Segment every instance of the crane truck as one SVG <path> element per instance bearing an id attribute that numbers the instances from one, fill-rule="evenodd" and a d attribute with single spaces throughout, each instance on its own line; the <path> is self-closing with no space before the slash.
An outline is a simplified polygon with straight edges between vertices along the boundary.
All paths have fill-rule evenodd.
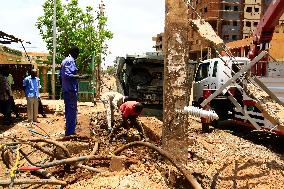
<path id="1" fill-rule="evenodd" d="M 208 32 L 205 21 L 192 20 L 191 22 L 202 36 L 213 44 L 216 49 L 224 49 L 227 56 L 221 56 L 217 58 L 206 60 L 201 62 L 197 70 L 195 77 L 195 81 L 193 85 L 193 105 L 208 110 L 212 110 L 217 113 L 219 120 L 231 119 L 240 124 L 248 126 L 258 130 L 262 130 L 284 135 L 284 99 L 276 95 L 271 91 L 272 87 L 263 83 L 275 82 L 281 83 L 284 78 L 284 73 L 278 70 L 284 70 L 284 64 L 280 64 L 276 62 L 269 62 L 267 50 L 275 28 L 284 11 L 284 0 L 278 0 L 272 2 L 265 13 L 257 27 L 253 35 L 253 40 L 250 49 L 248 58 L 244 57 L 233 57 L 221 39 L 216 35 L 212 37 L 212 31 Z M 210 124 L 216 124 L 216 120 L 206 118 L 206 116 L 201 118 L 203 130 L 208 130 Z M 282 85 L 278 89 L 278 94 L 284 94 L 284 89 Z M 188 110 L 187 106 L 184 111 Z M 207 36 L 209 32 L 211 36 Z"/>

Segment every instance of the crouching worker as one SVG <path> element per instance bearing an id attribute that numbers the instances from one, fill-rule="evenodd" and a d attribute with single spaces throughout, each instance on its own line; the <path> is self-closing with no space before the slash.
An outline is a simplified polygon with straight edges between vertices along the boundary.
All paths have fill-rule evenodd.
<path id="1" fill-rule="evenodd" d="M 114 137 L 114 136 L 116 133 L 120 128 L 121 127 L 125 127 L 123 128 L 129 129 L 130 127 L 134 127 L 138 130 L 141 137 L 141 139 L 143 139 L 145 138 L 144 133 L 142 127 L 137 120 L 138 116 L 142 113 L 143 109 L 143 105 L 141 103 L 134 101 L 126 101 L 128 102 L 124 102 L 120 107 L 120 110 L 122 114 L 122 120 L 123 118 L 122 124 L 114 128 L 110 135 L 110 140 L 111 142 Z"/>
<path id="2" fill-rule="evenodd" d="M 111 133 L 113 129 L 114 113 L 114 111 L 118 111 L 118 108 L 123 104 L 121 103 L 125 102 L 126 97 L 123 95 L 117 92 L 107 92 L 102 94 L 100 99 L 101 99 L 103 103 L 106 110 L 107 119 L 108 131 Z"/>

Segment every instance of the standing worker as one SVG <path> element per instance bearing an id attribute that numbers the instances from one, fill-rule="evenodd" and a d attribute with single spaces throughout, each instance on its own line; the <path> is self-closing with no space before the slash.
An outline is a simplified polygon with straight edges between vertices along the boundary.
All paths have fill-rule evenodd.
<path id="1" fill-rule="evenodd" d="M 111 134 L 113 127 L 114 115 L 114 111 L 118 111 L 118 109 L 125 100 L 125 96 L 117 92 L 107 92 L 102 94 L 100 99 L 101 99 L 103 103 L 106 110 L 107 118 L 108 130 Z"/>
<path id="2" fill-rule="evenodd" d="M 10 125 L 11 123 L 11 106 L 10 99 L 11 89 L 6 76 L 5 76 L 6 71 L 2 70 L 0 70 L 0 111 L 4 116 L 3 124 L 6 125 Z"/>
<path id="3" fill-rule="evenodd" d="M 25 93 L 27 100 L 27 108 L 28 122 L 38 122 L 37 118 L 38 112 L 38 106 L 39 88 L 41 87 L 40 84 L 40 80 L 37 76 L 37 70 L 32 68 L 31 75 L 26 77 L 23 81 L 23 85 L 25 92 Z"/>
<path id="4" fill-rule="evenodd" d="M 40 96 L 38 99 L 38 112 L 43 116 L 41 117 L 46 118 L 47 117 L 45 112 L 44 107 L 42 103 Z"/>
<path id="5" fill-rule="evenodd" d="M 63 60 L 61 65 L 60 76 L 62 84 L 63 98 L 64 96 L 65 111 L 66 127 L 65 136 L 74 135 L 75 133 L 77 118 L 77 106 L 78 88 L 78 84 L 77 79 L 84 78 L 88 77 L 87 76 L 83 76 L 77 75 L 78 69 L 76 65 L 76 60 L 79 54 L 79 48 L 76 46 L 72 46 L 69 51 L 69 55 Z"/>
<path id="6" fill-rule="evenodd" d="M 126 101 L 128 102 L 124 102 L 120 107 L 120 110 L 122 114 L 122 120 L 123 118 L 122 124 L 118 126 L 113 129 L 110 135 L 110 142 L 114 137 L 114 136 L 121 126 L 122 127 L 128 129 L 131 127 L 136 127 L 137 131 L 138 130 L 141 137 L 141 138 L 145 138 L 144 132 L 142 127 L 138 121 L 137 120 L 138 116 L 142 113 L 143 109 L 143 105 L 140 103 L 136 101 Z"/>
<path id="7" fill-rule="evenodd" d="M 20 119 L 20 116 L 18 108 L 15 103 L 13 96 L 12 87 L 13 84 L 14 86 L 14 81 L 13 77 L 11 73 L 9 73 L 7 77 L 7 80 L 10 86 L 11 90 L 10 99 L 10 103 L 12 112 L 14 112 L 16 116 L 17 119 Z"/>

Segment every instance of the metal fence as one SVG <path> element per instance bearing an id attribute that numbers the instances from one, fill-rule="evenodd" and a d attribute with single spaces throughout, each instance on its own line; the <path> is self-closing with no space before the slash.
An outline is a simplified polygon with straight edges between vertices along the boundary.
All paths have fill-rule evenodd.
<path id="1" fill-rule="evenodd" d="M 82 102 L 92 102 L 94 101 L 94 97 L 96 92 L 94 85 L 88 80 L 86 81 L 79 81 L 78 84 L 78 100 Z"/>

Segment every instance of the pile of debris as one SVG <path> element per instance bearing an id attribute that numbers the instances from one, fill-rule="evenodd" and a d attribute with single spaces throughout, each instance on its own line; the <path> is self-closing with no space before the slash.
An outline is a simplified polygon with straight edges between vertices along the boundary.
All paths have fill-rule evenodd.
<path id="1" fill-rule="evenodd" d="M 282 160 L 283 156 L 272 151 L 268 148 L 262 145 L 258 145 L 250 141 L 237 136 L 232 135 L 232 131 L 214 130 L 211 133 L 205 134 L 200 133 L 200 124 L 194 120 L 192 120 L 191 131 L 189 138 L 192 142 L 192 144 L 188 149 L 190 155 L 186 167 L 190 170 L 192 170 L 196 178 L 198 178 L 205 188 L 277 188 L 284 184 L 284 171 L 283 173 L 284 164 Z M 275 137 L 275 141 L 270 135 L 263 135 L 267 137 L 269 146 L 275 145 L 284 146 L 278 142 L 282 139 Z M 255 139 L 259 136 L 255 133 L 250 133 L 245 133 L 245 137 Z M 264 143 L 264 139 L 258 139 L 261 144 Z M 236 133 L 241 133 L 241 127 Z"/>
<path id="2" fill-rule="evenodd" d="M 275 129 L 276 128 L 280 131 L 284 132 L 284 106 L 282 105 L 274 99 L 261 88 L 259 86 L 252 84 L 248 84 L 247 87 L 246 93 L 252 98 L 256 100 L 256 106 L 271 123 L 275 125 Z"/>

